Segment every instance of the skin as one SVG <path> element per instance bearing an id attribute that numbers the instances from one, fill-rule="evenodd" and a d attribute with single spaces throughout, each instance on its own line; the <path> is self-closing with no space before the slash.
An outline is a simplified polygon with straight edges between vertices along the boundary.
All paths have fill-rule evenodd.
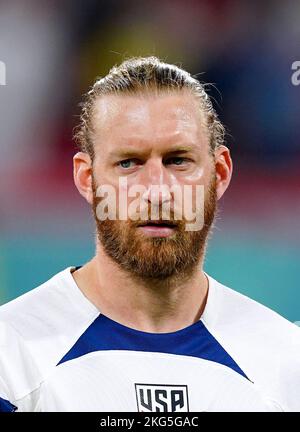
<path id="1" fill-rule="evenodd" d="M 127 176 L 128 186 L 139 183 L 151 191 L 151 185 L 167 184 L 170 188 L 174 184 L 181 185 L 204 185 L 205 191 L 214 172 L 216 176 L 216 194 L 219 201 L 229 185 L 232 173 L 232 162 L 229 149 L 223 145 L 216 149 L 213 158 L 209 151 L 208 133 L 204 116 L 200 111 L 195 99 L 190 93 L 181 90 L 173 93 L 156 95 L 115 95 L 103 96 L 96 101 L 93 124 L 95 129 L 94 138 L 95 157 L 93 163 L 87 153 L 79 152 L 74 156 L 74 183 L 81 194 L 91 206 L 93 201 L 92 182 L 92 170 L 97 184 L 112 184 L 118 192 L 118 176 Z M 103 314 L 124 325 L 144 332 L 159 333 L 173 332 L 191 325 L 200 318 L 204 310 L 208 292 L 208 282 L 203 270 L 203 256 L 194 272 L 188 279 L 179 277 L 171 281 L 138 280 L 132 275 L 125 271 L 107 255 L 98 240 L 94 259 L 72 274 L 76 283 L 83 293 Z M 120 161 L 135 158 L 128 163 L 120 165 Z M 189 148 L 188 152 L 183 152 L 182 147 Z M 123 151 L 127 151 L 131 154 L 119 154 Z M 180 147 L 180 152 L 173 152 Z"/>

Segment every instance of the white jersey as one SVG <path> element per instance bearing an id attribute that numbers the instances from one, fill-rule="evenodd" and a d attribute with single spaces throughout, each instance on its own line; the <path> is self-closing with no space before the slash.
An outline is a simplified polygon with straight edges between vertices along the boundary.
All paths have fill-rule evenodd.
<path id="1" fill-rule="evenodd" d="M 207 303 L 201 319 L 188 327 L 171 333 L 152 333 L 140 331 L 127 327 L 102 314 L 84 295 L 76 284 L 69 267 L 35 289 L 0 307 L 0 411 L 65 411 L 128 412 L 247 411 L 300 411 L 300 331 L 298 327 L 264 306 L 224 286 L 208 275 L 209 287 Z"/>

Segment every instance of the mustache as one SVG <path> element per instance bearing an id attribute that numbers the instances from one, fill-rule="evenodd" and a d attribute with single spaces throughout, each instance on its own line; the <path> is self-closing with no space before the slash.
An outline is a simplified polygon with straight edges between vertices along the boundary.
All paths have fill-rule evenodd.
<path id="1" fill-rule="evenodd" d="M 169 207 L 168 206 L 160 205 L 142 204 L 142 203 L 130 209 L 130 205 L 126 210 L 126 219 L 120 216 L 121 212 L 120 208 L 117 206 L 114 211 L 115 216 L 115 220 L 129 222 L 133 225 L 139 226 L 148 224 L 149 223 L 155 223 L 160 224 L 165 223 L 174 226 L 179 226 L 185 222 L 184 211 L 178 206 L 176 204 Z M 97 207 L 101 202 L 105 200 L 105 197 L 98 197 L 93 193 L 93 201 L 92 206 L 95 213 Z"/>

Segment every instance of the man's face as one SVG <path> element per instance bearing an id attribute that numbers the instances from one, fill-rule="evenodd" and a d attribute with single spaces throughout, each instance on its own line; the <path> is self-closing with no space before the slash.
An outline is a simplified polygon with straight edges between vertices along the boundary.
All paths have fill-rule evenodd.
<path id="1" fill-rule="evenodd" d="M 206 240 L 216 212 L 216 178 L 213 159 L 209 152 L 209 140 L 205 121 L 194 98 L 186 92 L 175 92 L 171 94 L 151 95 L 116 95 L 100 97 L 96 103 L 93 123 L 95 132 L 94 137 L 95 157 L 93 163 L 93 207 L 99 240 L 106 253 L 125 270 L 139 277 L 162 280 L 174 275 L 189 276 L 195 269 L 204 253 Z M 118 198 L 122 192 L 126 194 L 127 220 L 120 220 L 120 202 L 115 203 L 117 218 L 102 220 L 97 217 L 97 207 L 103 200 L 97 193 L 97 187 L 107 185 L 114 189 Z M 188 199 L 194 214 L 203 214 L 204 222 L 199 229 L 192 231 L 186 229 L 188 221 L 183 208 Z M 130 206 L 138 196 L 128 196 L 128 191 L 134 185 L 138 185 L 147 192 L 139 195 L 140 210 L 146 211 L 146 217 L 131 218 L 134 206 Z M 197 187 L 204 189 L 204 201 L 197 201 Z M 170 193 L 158 194 L 154 191 L 163 184 Z M 151 215 L 151 207 L 158 211 L 159 216 L 153 219 Z M 127 185 L 120 189 L 119 178 L 125 178 Z M 189 198 L 184 192 L 184 186 L 193 191 Z M 175 211 L 181 208 L 182 218 L 178 220 Z M 162 220 L 172 226 L 156 225 Z M 171 192 L 176 189 L 182 195 Z M 169 207 L 163 207 L 168 201 Z M 171 211 L 166 215 L 167 208 Z"/>

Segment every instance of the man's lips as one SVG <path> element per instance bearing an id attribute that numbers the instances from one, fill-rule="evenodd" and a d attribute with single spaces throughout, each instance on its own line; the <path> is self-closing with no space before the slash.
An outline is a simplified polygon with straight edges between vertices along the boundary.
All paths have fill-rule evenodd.
<path id="1" fill-rule="evenodd" d="M 144 226 L 148 226 L 165 227 L 169 227 L 173 228 L 177 226 L 177 223 L 169 220 L 158 220 L 160 221 L 154 220 L 147 220 L 149 221 L 144 221 L 138 224 L 139 227 Z"/>
<path id="2" fill-rule="evenodd" d="M 142 230 L 145 235 L 153 237 L 167 237 L 173 234 L 177 225 L 172 221 L 147 221 L 140 223 L 138 226 L 139 229 Z"/>

